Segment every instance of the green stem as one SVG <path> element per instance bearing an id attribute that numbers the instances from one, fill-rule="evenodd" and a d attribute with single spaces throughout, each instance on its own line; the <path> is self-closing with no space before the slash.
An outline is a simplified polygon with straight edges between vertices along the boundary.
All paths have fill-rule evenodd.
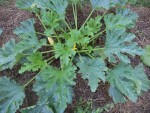
<path id="1" fill-rule="evenodd" d="M 107 10 L 103 13 L 102 18 L 103 18 L 107 12 Z"/>
<path id="2" fill-rule="evenodd" d="M 37 34 L 38 34 L 48 37 L 44 34 L 39 32 L 34 32 Z"/>
<path id="3" fill-rule="evenodd" d="M 31 79 L 23 86 L 24 88 L 28 86 L 36 77 L 35 75 L 32 79 Z"/>
<path id="4" fill-rule="evenodd" d="M 45 45 L 44 46 L 52 47 L 53 46 L 49 44 L 47 44 Z"/>
<path id="5" fill-rule="evenodd" d="M 36 14 L 41 23 L 45 30 L 47 30 L 46 26 L 45 26 L 40 17 L 39 14 Z"/>
<path id="6" fill-rule="evenodd" d="M 48 59 L 46 60 L 48 61 L 53 60 L 51 59 L 55 58 L 55 56 L 53 56 Z"/>
<path id="7" fill-rule="evenodd" d="M 90 42 L 97 38 L 97 37 L 106 31 L 106 29 L 102 31 L 94 36 L 90 39 Z"/>
<path id="8" fill-rule="evenodd" d="M 93 59 L 95 58 L 87 52 L 85 52 L 87 55 Z"/>
<path id="9" fill-rule="evenodd" d="M 73 13 L 75 22 L 76 29 L 78 29 L 77 16 L 77 8 L 76 4 L 74 4 L 76 5 L 72 4 Z"/>
<path id="10" fill-rule="evenodd" d="M 87 18 L 81 27 L 82 28 L 87 22 L 91 16 L 93 14 L 94 10 L 92 10 Z"/>
<path id="11" fill-rule="evenodd" d="M 76 29 L 78 29 L 78 14 L 77 9 L 77 5 L 75 3 L 75 7 L 76 17 Z"/>
<path id="12" fill-rule="evenodd" d="M 28 86 L 36 77 L 35 75 L 33 78 L 28 81 L 25 85 L 23 85 L 24 88 Z M 48 66 L 46 66 L 40 71 L 39 71 L 37 75 L 44 69 Z"/>
<path id="13" fill-rule="evenodd" d="M 54 52 L 54 50 L 49 50 L 51 51 L 47 51 L 41 52 L 42 54 Z"/>
<path id="14" fill-rule="evenodd" d="M 76 26 L 76 16 L 75 11 L 74 4 L 72 4 L 73 13 L 75 24 Z"/>
<path id="15" fill-rule="evenodd" d="M 70 32 L 71 30 L 71 29 L 67 22 L 66 21 L 65 19 L 64 22 L 69 30 Z"/>
<path id="16" fill-rule="evenodd" d="M 81 56 L 81 55 L 82 54 L 78 53 L 80 61 L 83 62 Z"/>
<path id="17" fill-rule="evenodd" d="M 60 30 L 65 33 L 66 33 L 66 31 L 60 27 Z"/>

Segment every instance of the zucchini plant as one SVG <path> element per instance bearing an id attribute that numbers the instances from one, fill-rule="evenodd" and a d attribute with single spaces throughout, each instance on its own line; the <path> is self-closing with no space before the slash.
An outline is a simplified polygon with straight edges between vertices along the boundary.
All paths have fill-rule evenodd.
<path id="1" fill-rule="evenodd" d="M 128 56 L 142 55 L 145 51 L 133 40 L 137 37 L 128 30 L 134 27 L 138 18 L 137 14 L 126 8 L 125 4 L 132 3 L 136 0 L 90 0 L 91 7 L 92 9 L 87 18 L 82 25 L 79 25 L 78 13 L 77 10 L 80 0 L 17 0 L 16 5 L 19 9 L 27 10 L 34 13 L 43 27 L 43 33 L 35 29 L 34 25 L 36 21 L 35 21 L 34 17 L 20 23 L 20 25 L 13 32 L 20 38 L 19 43 L 12 39 L 0 48 L 0 70 L 12 69 L 14 65 L 19 63 L 22 65 L 19 71 L 20 75 L 28 71 L 36 72 L 38 74 L 26 83 L 27 84 L 20 85 L 14 81 L 5 76 L 0 78 L 0 113 L 15 113 L 23 103 L 25 95 L 24 91 L 27 86 L 34 81 L 33 89 L 39 97 L 37 104 L 20 110 L 23 113 L 63 113 L 68 105 L 72 102 L 73 95 L 73 91 L 72 87 L 75 85 L 76 73 L 81 73 L 82 78 L 88 81 L 88 85 L 93 93 L 97 90 L 99 82 L 110 83 L 109 94 L 115 103 L 121 103 L 126 102 L 129 98 L 132 102 L 136 102 L 137 99 L 142 93 L 150 88 L 150 82 L 144 72 L 144 68 L 142 63 L 135 67 L 131 67 Z M 70 24 L 71 22 L 67 21 L 66 12 L 68 7 L 72 7 L 74 20 L 74 24 Z M 97 15 L 96 17 L 92 17 L 92 13 L 101 9 L 105 9 L 104 15 Z M 109 9 L 115 8 L 114 13 L 109 13 Z M 99 40 L 103 40 L 104 44 L 99 43 Z M 113 66 L 108 66 L 107 64 L 111 64 Z M 44 47 L 49 49 L 41 49 Z M 56 61 L 60 63 L 55 64 Z"/>

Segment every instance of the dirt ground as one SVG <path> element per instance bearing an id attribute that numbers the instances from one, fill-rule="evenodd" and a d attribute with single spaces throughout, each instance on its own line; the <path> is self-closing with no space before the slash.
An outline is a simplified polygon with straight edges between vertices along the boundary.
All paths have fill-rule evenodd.
<path id="1" fill-rule="evenodd" d="M 75 95 L 73 99 L 73 104 L 68 106 L 66 113 L 72 113 L 74 109 L 81 97 L 82 97 L 83 101 L 91 100 L 93 105 L 93 106 L 98 107 L 104 106 L 106 104 L 112 101 L 107 92 L 109 85 L 107 84 L 100 83 L 99 87 L 96 93 L 91 93 L 91 92 L 87 84 L 87 81 L 85 81 L 78 75 L 76 82 L 77 82 L 76 86 L 74 88 Z M 4 31 L 0 37 L 0 46 L 1 46 L 5 43 L 11 38 L 15 38 L 17 41 L 17 37 L 13 34 L 13 29 L 17 26 L 18 26 L 20 22 L 29 18 L 33 15 L 25 11 L 18 10 L 14 5 L 9 5 L 11 6 L 0 6 L 0 26 Z M 137 37 L 137 42 L 143 47 L 148 44 L 150 44 L 150 8 L 138 7 L 133 7 L 132 5 L 131 9 L 136 12 L 138 13 L 139 17 L 137 24 L 135 28 L 136 29 L 130 30 L 135 33 L 136 33 Z M 150 91 L 146 93 L 145 93 L 140 97 L 139 98 L 137 103 L 128 102 L 124 104 L 121 104 L 115 105 L 115 107 L 108 112 L 111 113 L 150 113 Z M 35 75 L 35 73 L 31 73 L 29 72 L 22 75 L 20 75 L 17 73 L 20 67 L 21 66 L 15 66 L 12 70 L 8 70 L 0 72 L 0 76 L 2 76 L 6 75 L 14 79 L 20 83 L 25 83 Z M 22 107 L 25 107 L 30 106 L 35 104 L 37 100 L 37 96 L 35 94 L 31 89 L 32 89 L 32 85 L 30 85 L 26 90 L 26 97 L 24 103 Z M 132 64 L 134 66 L 141 62 L 139 57 L 138 56 L 134 58 L 131 58 Z M 145 67 L 145 71 L 149 78 L 150 80 L 150 68 L 146 66 Z"/>

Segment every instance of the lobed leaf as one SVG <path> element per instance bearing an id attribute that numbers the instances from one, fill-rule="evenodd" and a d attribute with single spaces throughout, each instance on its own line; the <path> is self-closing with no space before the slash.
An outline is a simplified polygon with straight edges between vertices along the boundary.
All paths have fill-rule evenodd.
<path id="1" fill-rule="evenodd" d="M 110 7 L 114 7 L 114 5 L 112 1 L 113 0 L 90 0 L 92 5 L 92 9 L 94 10 L 102 8 L 109 9 Z"/>
<path id="2" fill-rule="evenodd" d="M 21 23 L 21 26 L 20 26 L 14 30 L 14 33 L 19 36 L 21 40 L 16 44 L 14 39 L 12 39 L 8 42 L 1 48 L 0 49 L 0 70 L 4 70 L 8 68 L 12 69 L 11 68 L 23 57 L 24 57 L 24 54 L 29 54 L 34 53 L 42 46 L 46 44 L 46 40 L 43 39 L 39 40 L 38 39 L 36 36 L 34 28 L 34 20 L 32 19 L 28 19 L 30 20 L 27 20 Z"/>
<path id="3" fill-rule="evenodd" d="M 45 60 L 43 60 L 42 54 L 39 52 L 33 54 L 32 55 L 27 57 L 28 61 L 29 62 L 25 63 L 24 64 L 19 71 L 20 74 L 21 72 L 21 74 L 25 72 L 26 71 L 34 71 L 32 72 L 37 71 L 40 69 L 42 69 L 47 66 L 47 64 Z"/>
<path id="4" fill-rule="evenodd" d="M 15 41 L 16 40 L 12 39 L 4 45 L 2 46 L 4 47 L 0 48 L 0 70 L 4 70 L 8 68 L 10 68 L 11 69 L 16 63 L 19 58 L 19 54 L 18 56 L 17 53 L 15 51 Z"/>
<path id="5" fill-rule="evenodd" d="M 127 33 L 123 33 L 123 31 L 117 30 L 108 30 L 107 33 L 106 37 L 106 41 L 104 51 L 105 56 L 108 57 L 108 58 L 110 62 L 114 62 L 115 64 L 116 60 L 115 55 L 122 61 L 126 63 L 130 63 L 130 61 L 126 55 L 123 53 L 126 53 L 133 56 L 137 55 L 141 55 L 143 54 L 143 50 L 140 46 L 139 48 L 137 43 L 132 41 L 135 37 L 136 36 L 130 33 L 128 35 Z"/>
<path id="6" fill-rule="evenodd" d="M 55 55 L 56 60 L 58 58 L 60 58 L 62 64 L 64 65 L 68 65 L 70 61 L 70 58 L 74 56 L 76 53 L 73 49 L 74 45 L 72 44 L 73 45 L 68 44 L 64 44 L 58 43 L 54 45 Z"/>
<path id="7" fill-rule="evenodd" d="M 78 30 L 72 30 L 69 32 L 69 36 L 67 37 L 69 37 L 66 42 L 67 45 L 71 47 L 72 46 L 75 44 L 81 45 L 84 46 L 84 45 L 89 43 L 90 38 L 84 34 L 83 33 L 82 31 Z"/>
<path id="8" fill-rule="evenodd" d="M 15 81 L 8 79 L 10 78 L 5 77 L 1 77 L 0 80 L 0 113 L 14 113 L 18 110 L 20 105 L 22 105 L 23 101 L 23 99 L 25 96 L 23 87 L 18 85 Z"/>
<path id="9" fill-rule="evenodd" d="M 71 64 L 70 64 L 62 70 L 51 67 L 50 66 L 44 69 L 36 78 L 36 82 L 33 89 L 36 91 L 39 97 L 39 102 L 40 104 L 47 103 L 47 102 L 54 107 L 57 112 L 59 113 L 63 113 L 65 109 L 67 106 L 67 104 L 71 103 L 73 94 L 71 86 L 76 84 L 75 83 L 73 80 L 76 78 L 75 70 L 77 69 Z"/>
<path id="10" fill-rule="evenodd" d="M 119 15 L 120 15 L 124 18 L 123 21 L 128 21 L 128 24 L 125 26 L 130 29 L 135 27 L 136 22 L 138 18 L 138 15 L 130 10 L 131 9 L 123 9 L 119 8 L 121 9 L 118 8 L 116 11 L 116 14 Z"/>
<path id="11" fill-rule="evenodd" d="M 20 9 L 27 10 L 31 11 L 34 4 L 34 0 L 17 0 L 16 3 L 16 7 L 18 7 Z"/>
<path id="12" fill-rule="evenodd" d="M 34 38 L 32 37 L 36 38 L 35 30 L 34 26 L 35 22 L 33 18 L 31 18 L 25 21 L 21 22 L 19 27 L 15 28 L 14 33 L 15 34 L 19 36 L 19 38 L 24 39 L 28 38 L 29 37 Z"/>
<path id="13" fill-rule="evenodd" d="M 137 14 L 133 12 L 129 9 L 123 9 L 119 8 L 121 9 L 118 8 L 116 11 L 116 15 L 112 14 L 108 14 L 104 16 L 105 26 L 106 24 L 106 30 L 111 30 L 116 29 L 124 31 L 127 29 L 125 28 L 134 28 L 136 22 L 138 18 Z"/>
<path id="14" fill-rule="evenodd" d="M 38 7 L 45 10 L 47 9 L 51 10 L 55 12 L 59 15 L 60 18 L 64 18 L 66 9 L 68 5 L 68 4 L 67 0 L 60 0 L 62 1 L 58 0 L 35 0 L 36 5 L 37 3 L 37 7 Z"/>
<path id="15" fill-rule="evenodd" d="M 91 36 L 93 37 L 96 32 L 97 34 L 98 30 L 99 32 L 102 25 L 102 23 L 100 22 L 102 18 L 101 16 L 97 16 L 97 17 L 93 19 L 93 18 L 90 19 L 87 23 L 87 24 L 84 29 L 82 27 L 81 32 L 83 33 L 84 32 L 85 37 L 86 35 Z"/>
<path id="16" fill-rule="evenodd" d="M 103 8 L 108 10 L 109 9 L 116 6 L 117 5 L 121 6 L 125 6 L 129 1 L 129 3 L 133 3 L 137 0 L 90 0 L 92 5 L 92 9 L 95 10 Z"/>
<path id="17" fill-rule="evenodd" d="M 150 65 L 150 45 L 149 45 L 145 47 L 145 52 L 142 56 L 141 58 L 144 64 L 148 65 L 149 67 Z"/>
<path id="18" fill-rule="evenodd" d="M 144 72 L 144 68 L 142 64 L 138 65 L 137 67 L 133 68 L 129 65 L 126 65 L 122 63 L 119 64 L 119 65 L 114 68 L 114 69 L 107 72 L 107 79 L 111 86 L 109 90 L 110 96 L 112 96 L 115 103 L 120 103 L 126 101 L 125 95 L 126 96 L 131 100 L 131 101 L 136 102 L 136 101 L 138 97 L 141 93 L 141 92 L 146 91 L 150 88 L 150 82 Z"/>
<path id="19" fill-rule="evenodd" d="M 22 24 L 14 30 L 14 33 L 19 36 L 20 40 L 21 39 L 19 43 L 18 43 L 16 48 L 22 52 L 25 50 L 28 50 L 30 49 L 30 53 L 31 52 L 35 52 L 42 46 L 46 44 L 46 40 L 44 39 L 38 40 L 38 38 L 35 33 L 37 32 L 35 30 L 34 27 L 35 22 L 34 19 L 30 18 L 32 19 L 29 19 L 20 23 Z M 29 51 L 26 51 L 28 52 L 29 52 Z"/>
<path id="20" fill-rule="evenodd" d="M 91 59 L 87 57 L 82 57 L 81 60 L 81 62 L 77 63 L 77 66 L 80 68 L 79 73 L 82 73 L 82 78 L 84 79 L 88 79 L 89 83 L 88 84 L 90 87 L 92 92 L 95 92 L 98 86 L 99 81 L 102 80 L 104 83 L 105 81 L 105 74 L 104 70 L 105 72 L 107 68 L 105 65 L 105 63 L 103 59 L 99 57 L 100 58 Z"/>
<path id="21" fill-rule="evenodd" d="M 44 25 L 48 27 L 47 31 L 46 29 L 45 32 L 45 33 L 47 36 L 51 36 L 51 34 L 54 34 L 54 29 L 56 29 L 59 25 L 59 23 L 61 19 L 60 20 L 59 15 L 56 14 L 56 13 L 48 11 L 49 12 L 43 11 L 41 11 L 42 15 L 42 21 Z"/>

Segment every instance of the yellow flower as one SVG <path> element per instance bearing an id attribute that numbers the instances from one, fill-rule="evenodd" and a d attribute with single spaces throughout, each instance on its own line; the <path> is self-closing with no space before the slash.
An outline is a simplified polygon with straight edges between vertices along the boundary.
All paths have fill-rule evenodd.
<path id="1" fill-rule="evenodd" d="M 74 46 L 72 50 L 75 50 L 73 51 L 77 50 L 76 45 L 75 43 Z"/>
<path id="2" fill-rule="evenodd" d="M 53 47 L 54 43 L 54 40 L 50 37 L 48 37 L 48 40 L 51 46 L 52 45 Z"/>

